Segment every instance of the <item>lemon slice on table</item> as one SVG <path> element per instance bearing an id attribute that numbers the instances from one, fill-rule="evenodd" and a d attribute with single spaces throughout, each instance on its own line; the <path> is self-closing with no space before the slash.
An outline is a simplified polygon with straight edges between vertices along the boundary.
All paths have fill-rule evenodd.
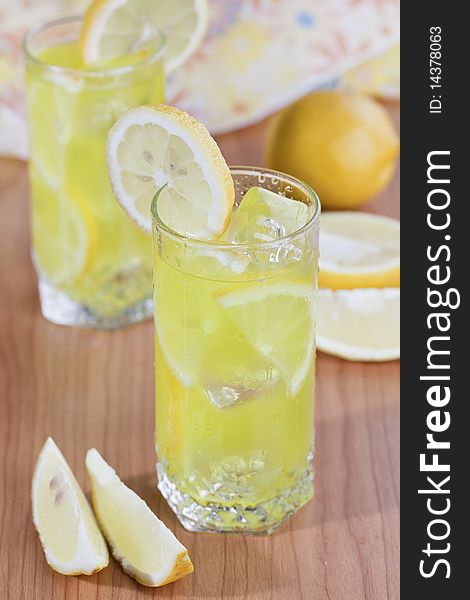
<path id="1" fill-rule="evenodd" d="M 317 349 L 349 360 L 368 361 L 382 361 L 398 359 L 400 355 L 400 288 L 336 290 L 320 289 L 318 297 L 317 330 Z"/>
<path id="2" fill-rule="evenodd" d="M 400 225 L 398 220 L 378 215 L 360 212 L 339 211 L 322 213 L 320 232 L 320 257 L 319 286 L 332 289 L 346 289 L 376 287 L 398 287 L 400 283 Z"/>
<path id="3" fill-rule="evenodd" d="M 40 270 L 51 283 L 59 285 L 66 285 L 76 281 L 90 269 L 95 253 L 97 236 L 95 223 L 86 206 L 75 202 L 62 193 L 48 186 L 33 164 L 30 169 L 32 183 L 34 190 L 32 220 L 32 234 L 34 242 L 34 253 L 36 261 Z"/>
<path id="4" fill-rule="evenodd" d="M 168 227 L 182 234 L 210 240 L 219 237 L 225 229 L 231 216 L 235 195 L 232 177 L 218 146 L 204 126 L 185 112 L 170 106 L 159 105 L 154 107 L 146 106 L 130 109 L 121 115 L 108 133 L 107 148 L 108 171 L 116 199 L 142 229 L 151 232 L 151 201 L 157 190 L 161 189 L 158 202 L 159 216 Z"/>
<path id="5" fill-rule="evenodd" d="M 170 72 L 185 62 L 201 43 L 207 29 L 208 17 L 207 0 L 94 0 L 86 12 L 80 38 L 80 48 L 83 62 L 90 65 L 111 62 L 142 50 L 154 39 L 157 31 L 162 31 L 165 37 L 165 56 L 166 70 Z"/>
<path id="6" fill-rule="evenodd" d="M 34 472 L 32 483 L 32 504 L 33 520 L 41 541 L 47 561 L 54 570 L 66 575 L 92 574 L 108 566 L 109 558 L 107 546 L 97 524 L 91 508 L 67 463 L 54 441 L 49 437 L 41 451 Z"/>
<path id="7" fill-rule="evenodd" d="M 157 518 L 144 501 L 121 481 L 115 472 L 104 460 L 95 448 L 87 452 L 86 466 L 91 481 L 93 504 L 99 523 L 116 559 L 126 573 L 144 585 L 158 587 L 179 579 L 194 570 L 186 548 L 181 544 L 170 530 Z"/>
<path id="8" fill-rule="evenodd" d="M 268 282 L 221 294 L 216 297 L 226 311 L 232 322 L 259 352 L 274 362 L 288 383 L 292 394 L 297 393 L 304 381 L 314 358 L 315 318 L 315 290 L 311 283 L 282 281 L 273 283 Z"/>

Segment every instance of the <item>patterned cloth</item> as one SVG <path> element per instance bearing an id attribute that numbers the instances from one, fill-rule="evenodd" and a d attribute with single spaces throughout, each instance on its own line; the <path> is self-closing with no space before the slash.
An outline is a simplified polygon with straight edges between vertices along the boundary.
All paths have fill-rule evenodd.
<path id="1" fill-rule="evenodd" d="M 347 85 L 388 97 L 397 98 L 399 94 L 399 60 L 397 47 L 399 36 L 399 0 L 209 0 L 210 16 L 209 30 L 202 46 L 189 61 L 169 78 L 167 89 L 167 101 L 187 110 L 208 126 L 212 133 L 221 133 L 249 125 L 290 103 L 312 89 L 329 85 Z M 21 49 L 21 40 L 25 31 L 31 27 L 56 17 L 83 12 L 90 0 L 4 0 L 0 0 L 0 153 L 27 158 L 27 136 L 24 100 Z"/>

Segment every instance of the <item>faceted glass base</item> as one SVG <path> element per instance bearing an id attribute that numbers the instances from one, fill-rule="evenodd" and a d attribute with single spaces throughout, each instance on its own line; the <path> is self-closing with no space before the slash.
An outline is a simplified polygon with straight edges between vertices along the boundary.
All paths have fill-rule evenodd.
<path id="1" fill-rule="evenodd" d="M 153 300 L 149 297 L 127 308 L 117 315 L 112 317 L 105 317 L 95 314 L 87 307 L 71 299 L 64 293 L 56 289 L 45 281 L 39 278 L 39 292 L 42 315 L 52 323 L 63 325 L 108 330 L 116 329 L 153 317 Z"/>
<path id="2" fill-rule="evenodd" d="M 295 486 L 284 490 L 281 494 L 257 505 L 251 506 L 234 505 L 229 507 L 210 502 L 206 505 L 199 504 L 189 495 L 180 491 L 176 482 L 169 477 L 162 463 L 157 463 L 158 488 L 184 527 L 189 531 L 206 532 L 223 532 L 253 534 L 270 534 L 313 497 L 313 471 L 309 469 L 303 472 Z"/>

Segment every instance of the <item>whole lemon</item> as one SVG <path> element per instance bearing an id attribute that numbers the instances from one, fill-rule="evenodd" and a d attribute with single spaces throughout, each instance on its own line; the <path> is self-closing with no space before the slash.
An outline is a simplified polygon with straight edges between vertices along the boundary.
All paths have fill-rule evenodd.
<path id="1" fill-rule="evenodd" d="M 295 176 L 311 185 L 319 195 L 323 207 L 334 209 L 350 209 L 363 204 L 383 189 L 392 178 L 399 146 L 398 137 L 388 113 L 378 102 L 362 94 L 336 90 L 314 92 L 302 98 L 282 111 L 274 119 L 267 137 L 266 156 L 269 167 Z"/>

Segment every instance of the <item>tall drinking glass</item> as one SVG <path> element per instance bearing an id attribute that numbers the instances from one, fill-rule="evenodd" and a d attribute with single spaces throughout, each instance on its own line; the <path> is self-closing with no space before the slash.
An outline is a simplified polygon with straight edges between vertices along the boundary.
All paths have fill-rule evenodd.
<path id="1" fill-rule="evenodd" d="M 32 254 L 38 277 L 42 313 L 50 321 L 61 324 L 113 329 L 151 316 L 152 264 L 151 241 L 124 213 L 114 198 L 107 175 L 105 142 L 107 132 L 120 113 L 129 107 L 149 103 L 161 103 L 164 98 L 163 39 L 158 31 L 144 50 L 105 68 L 93 69 L 84 66 L 80 58 L 78 42 L 82 21 L 78 16 L 52 22 L 31 31 L 24 40 L 31 154 L 29 169 L 31 190 Z"/>
<path id="2" fill-rule="evenodd" d="M 319 202 L 315 192 L 307 185 L 284 174 L 250 167 L 231 168 L 236 192 L 236 206 L 250 187 L 259 186 L 305 203 L 309 208 L 309 222 L 291 235 L 283 237 L 282 226 L 267 218 L 266 227 L 277 239 L 241 245 L 203 241 L 183 236 L 169 229 L 158 217 L 158 194 L 152 204 L 153 227 L 156 372 L 156 435 L 158 487 L 186 529 L 201 531 L 271 532 L 312 497 L 314 432 L 313 427 L 315 368 L 315 307 L 317 294 Z"/>

